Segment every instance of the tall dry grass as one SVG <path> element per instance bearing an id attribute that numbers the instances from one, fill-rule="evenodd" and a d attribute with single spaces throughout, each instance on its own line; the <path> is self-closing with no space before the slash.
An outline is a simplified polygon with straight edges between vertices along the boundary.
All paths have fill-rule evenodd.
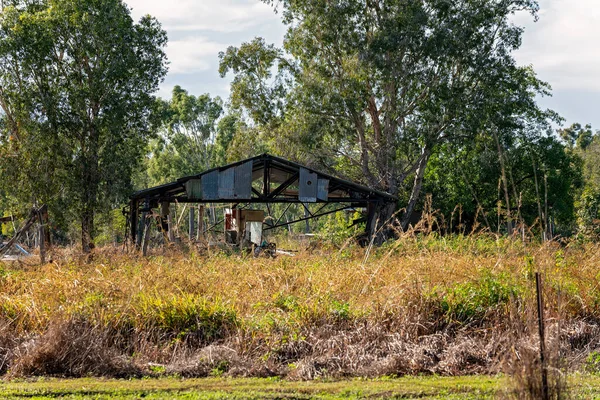
<path id="1" fill-rule="evenodd" d="M 295 257 L 257 258 L 214 251 L 202 254 L 197 251 L 157 250 L 147 259 L 111 248 L 98 251 L 90 262 L 64 250 L 45 266 L 0 263 L 0 372 L 15 375 L 107 375 L 116 376 L 167 373 L 195 376 L 226 374 L 241 376 L 286 376 L 291 379 L 308 379 L 324 376 L 371 376 L 433 373 L 448 375 L 517 371 L 526 348 L 535 348 L 535 330 L 531 329 L 536 269 L 544 273 L 547 323 L 550 340 L 557 344 L 560 362 L 577 369 L 600 345 L 598 322 L 600 315 L 599 245 L 593 244 L 535 244 L 483 235 L 438 237 L 434 235 L 408 236 L 371 251 L 367 259 L 364 249 L 351 245 L 338 249 L 311 246 L 311 251 L 300 251 Z"/>

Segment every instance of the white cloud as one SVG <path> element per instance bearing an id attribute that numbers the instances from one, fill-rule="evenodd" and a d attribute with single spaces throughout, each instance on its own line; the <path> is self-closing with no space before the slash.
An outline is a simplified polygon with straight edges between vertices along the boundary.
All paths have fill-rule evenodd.
<path id="1" fill-rule="evenodd" d="M 207 30 L 217 32 L 238 32 L 261 25 L 266 21 L 277 19 L 271 7 L 257 0 L 173 0 L 169 1 L 157 0 L 125 0 L 132 9 L 132 13 L 135 19 L 145 14 L 149 14 L 158 18 L 169 32 L 197 30 Z"/>
<path id="2" fill-rule="evenodd" d="M 136 20 L 146 13 L 152 15 L 160 21 L 169 34 L 170 40 L 167 52 L 171 63 L 169 76 L 159 93 L 164 97 L 169 96 L 173 85 L 180 84 L 194 94 L 207 92 L 227 98 L 229 79 L 221 80 L 217 73 L 218 52 L 224 50 L 230 45 L 237 45 L 258 35 L 280 45 L 284 32 L 280 19 L 269 6 L 258 0 L 125 0 L 132 9 L 132 15 Z M 515 55 L 520 64 L 532 64 L 541 79 L 549 82 L 556 91 L 551 105 L 559 112 L 566 110 L 570 119 L 585 121 L 595 118 L 583 105 L 600 102 L 600 53 L 598 49 L 600 41 L 600 0 L 540 0 L 540 20 L 534 24 L 530 15 L 519 15 L 514 19 L 517 24 L 526 26 L 522 47 Z"/>
<path id="3" fill-rule="evenodd" d="M 533 65 L 540 78 L 547 81 L 556 89 L 571 89 L 600 90 L 600 53 L 597 49 L 600 42 L 600 9 L 598 0 L 540 0 L 540 20 L 536 24 L 531 23 L 527 24 L 522 47 L 515 55 L 520 63 Z M 517 22 L 523 22 L 520 17 Z"/>
<path id="4" fill-rule="evenodd" d="M 276 15 L 271 7 L 258 0 L 124 0 L 132 10 L 132 16 L 136 21 L 143 15 L 150 14 L 161 22 L 170 37 L 166 51 L 170 62 L 169 75 L 161 87 L 160 95 L 164 97 L 169 94 L 174 84 L 181 84 L 191 89 L 195 94 L 211 90 L 226 98 L 230 89 L 223 90 L 222 85 L 230 80 L 220 80 L 217 70 L 218 66 L 218 51 L 224 51 L 229 45 L 238 45 L 257 36 L 264 36 L 266 40 L 279 44 L 283 41 L 284 28 L 280 21 L 280 15 Z"/>
<path id="5" fill-rule="evenodd" d="M 209 70 L 216 65 L 218 52 L 225 49 L 226 45 L 217 43 L 200 36 L 192 36 L 179 40 L 169 41 L 166 51 L 170 64 L 169 72 L 172 74 L 190 74 Z"/>

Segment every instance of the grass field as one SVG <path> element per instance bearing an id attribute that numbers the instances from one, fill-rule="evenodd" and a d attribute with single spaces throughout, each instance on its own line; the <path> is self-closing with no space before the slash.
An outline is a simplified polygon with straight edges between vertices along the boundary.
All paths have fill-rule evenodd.
<path id="1" fill-rule="evenodd" d="M 53 261 L 43 266 L 14 263 L 0 264 L 0 373 L 10 378 L 37 376 L 82 377 L 90 376 L 158 378 L 175 375 L 187 378 L 208 377 L 274 377 L 292 381 L 434 374 L 445 377 L 505 373 L 522 378 L 522 386 L 539 369 L 534 282 L 535 271 L 543 272 L 548 349 L 552 370 L 595 372 L 600 371 L 600 246 L 588 243 L 529 243 L 486 235 L 438 237 L 430 235 L 405 237 L 369 252 L 354 246 L 339 248 L 322 245 L 299 251 L 295 257 L 256 258 L 219 251 L 202 252 L 192 249 L 157 250 L 147 259 L 115 249 L 99 250 L 91 260 L 60 249 L 53 256 Z"/>
<path id="2" fill-rule="evenodd" d="M 225 398 L 238 399 L 343 399 L 366 398 L 441 399 L 490 399 L 514 396 L 508 377 L 469 376 L 471 377 L 416 377 L 373 379 L 359 379 L 340 381 L 327 381 L 291 382 L 276 378 L 256 379 L 214 378 L 192 379 L 165 378 L 157 379 L 119 380 L 85 378 L 72 380 L 50 379 L 21 380 L 0 384 L 0 396 L 4 399 L 51 399 L 58 398 L 81 399 L 217 399 Z M 571 380 L 573 398 L 589 399 L 600 398 L 600 378 L 596 376 L 574 376 Z"/>

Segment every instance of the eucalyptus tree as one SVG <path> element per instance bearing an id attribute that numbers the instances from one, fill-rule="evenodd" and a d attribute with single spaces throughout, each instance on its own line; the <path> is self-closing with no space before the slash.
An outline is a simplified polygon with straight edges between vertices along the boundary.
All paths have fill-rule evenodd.
<path id="1" fill-rule="evenodd" d="M 39 201 L 70 208 L 80 221 L 83 251 L 88 251 L 93 247 L 94 217 L 98 211 L 119 203 L 131 187 L 131 176 L 143 157 L 149 133 L 150 110 L 155 100 L 153 95 L 167 71 L 164 49 L 168 38 L 156 19 L 146 15 L 137 24 L 132 20 L 128 6 L 122 0 L 56 0 L 34 1 L 10 1 L 0 16 L 0 105 L 3 110 L 4 127 L 0 137 L 2 178 L 4 182 L 15 179 L 26 188 L 21 195 L 34 197 Z"/>
<path id="2" fill-rule="evenodd" d="M 280 12 L 288 30 L 281 50 L 259 38 L 220 53 L 220 71 L 223 76 L 233 72 L 231 105 L 242 108 L 271 141 L 271 147 L 277 152 L 332 169 L 403 198 L 406 210 L 403 219 L 405 226 L 420 195 L 427 166 L 432 155 L 443 143 L 468 143 L 478 134 L 490 135 L 524 125 L 528 119 L 545 120 L 547 116 L 536 106 L 535 96 L 549 92 L 547 86 L 537 79 L 530 68 L 517 65 L 511 53 L 520 47 L 523 29 L 510 21 L 514 13 L 525 12 L 536 18 L 539 4 L 533 0 L 263 0 Z M 383 211 L 384 220 L 394 212 L 392 208 Z"/>
<path id="3" fill-rule="evenodd" d="M 153 185 L 172 181 L 180 177 L 198 173 L 211 167 L 214 163 L 215 153 L 214 145 L 217 137 L 218 122 L 223 112 L 222 100 L 218 97 L 211 98 L 209 94 L 205 94 L 198 96 L 191 95 L 179 86 L 175 86 L 170 100 L 157 100 L 156 111 L 158 115 L 158 139 L 152 143 L 149 164 L 149 171 Z"/>
<path id="4" fill-rule="evenodd" d="M 558 134 L 564 141 L 569 151 L 572 155 L 580 158 L 582 163 L 584 185 L 581 191 L 577 195 L 576 209 L 579 232 L 585 235 L 591 234 L 596 240 L 600 234 L 600 131 L 595 131 L 590 124 L 584 126 L 578 123 L 574 123 L 571 126 L 558 130 Z"/>
<path id="5" fill-rule="evenodd" d="M 439 147 L 432 156 L 425 180 L 425 190 L 431 194 L 434 207 L 444 215 L 448 228 L 458 229 L 460 222 L 463 229 L 471 229 L 475 226 L 483 226 L 493 231 L 505 232 L 506 212 L 505 195 L 501 167 L 505 168 L 510 205 L 514 220 L 533 228 L 541 236 L 542 232 L 550 230 L 550 223 L 562 233 L 572 232 L 574 220 L 574 204 L 583 183 L 580 159 L 565 147 L 552 132 L 540 131 L 531 126 L 529 131 L 499 137 L 504 163 L 500 163 L 495 138 L 478 134 L 470 144 L 462 145 L 447 143 Z"/>

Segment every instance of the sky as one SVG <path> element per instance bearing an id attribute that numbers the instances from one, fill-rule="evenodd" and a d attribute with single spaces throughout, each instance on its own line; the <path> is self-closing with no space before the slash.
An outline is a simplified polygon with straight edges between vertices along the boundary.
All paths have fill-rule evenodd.
<path id="1" fill-rule="evenodd" d="M 206 93 L 227 99 L 229 95 L 229 79 L 220 78 L 218 71 L 218 52 L 226 50 L 228 46 L 237 46 L 258 36 L 263 37 L 269 43 L 281 45 L 285 28 L 271 7 L 257 0 L 125 0 L 132 10 L 132 17 L 137 20 L 143 15 L 150 14 L 161 22 L 169 37 L 169 43 L 166 51 L 170 62 L 169 73 L 159 92 L 160 97 L 169 98 L 173 87 L 178 84 L 195 96 Z M 576 122 L 592 124 L 595 129 L 600 129 L 600 0 L 539 0 L 540 7 L 539 20 L 535 23 L 530 15 L 516 15 L 514 22 L 525 27 L 522 47 L 514 55 L 520 65 L 532 65 L 539 78 L 551 84 L 553 96 L 539 99 L 540 105 L 558 112 L 566 121 L 566 125 Z"/>

